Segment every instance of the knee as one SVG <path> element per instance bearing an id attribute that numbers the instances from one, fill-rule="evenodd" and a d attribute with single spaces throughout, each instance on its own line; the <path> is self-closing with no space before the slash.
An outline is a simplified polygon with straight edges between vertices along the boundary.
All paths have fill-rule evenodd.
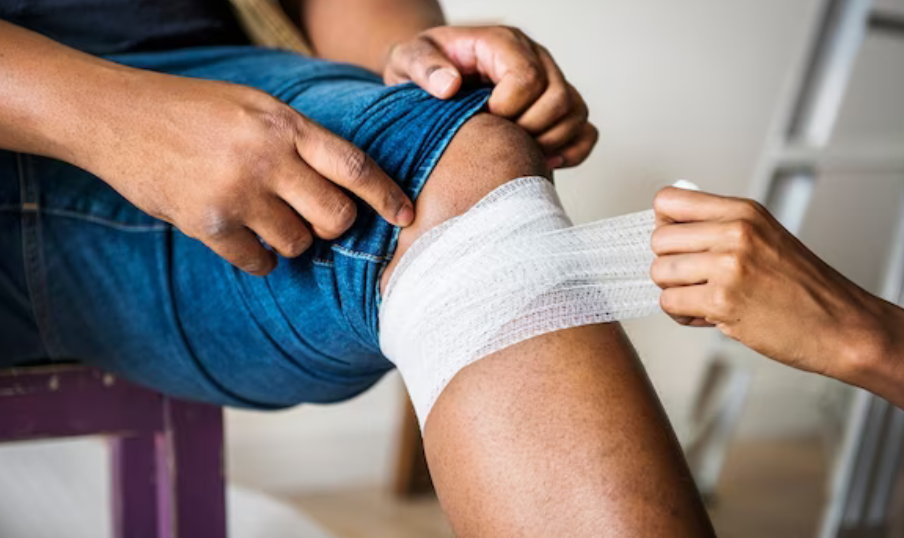
<path id="1" fill-rule="evenodd" d="M 430 177 L 417 201 L 418 220 L 414 228 L 423 223 L 429 228 L 465 211 L 496 187 L 514 178 L 531 175 L 548 176 L 545 160 L 539 147 L 531 136 L 521 128 L 508 120 L 487 114 L 480 114 L 465 123 L 453 139 Z"/>
<path id="2" fill-rule="evenodd" d="M 423 233 L 446 220 L 463 213 L 493 189 L 517 177 L 538 175 L 549 176 L 542 151 L 530 135 L 513 123 L 505 119 L 487 114 L 479 114 L 465 123 L 450 143 L 424 187 L 416 202 L 416 219 L 412 225 L 402 231 L 394 258 L 384 273 L 382 285 L 386 284 L 397 261 L 413 241 Z"/>

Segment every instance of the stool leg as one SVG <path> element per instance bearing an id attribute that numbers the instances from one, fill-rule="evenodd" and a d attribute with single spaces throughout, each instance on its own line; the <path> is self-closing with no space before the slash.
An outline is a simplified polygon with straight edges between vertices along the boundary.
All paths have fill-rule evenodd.
<path id="1" fill-rule="evenodd" d="M 160 524 L 158 517 L 158 510 L 156 465 L 157 453 L 154 433 L 150 433 L 143 435 L 111 438 L 112 488 L 111 494 L 113 521 L 113 535 L 117 538 L 159 538 Z"/>
<path id="2" fill-rule="evenodd" d="M 169 470 L 173 481 L 174 501 L 173 508 L 175 536 L 182 537 L 226 538 L 226 519 L 223 438 L 223 420 L 221 408 L 212 405 L 167 399 L 165 403 L 165 435 L 171 456 Z"/>

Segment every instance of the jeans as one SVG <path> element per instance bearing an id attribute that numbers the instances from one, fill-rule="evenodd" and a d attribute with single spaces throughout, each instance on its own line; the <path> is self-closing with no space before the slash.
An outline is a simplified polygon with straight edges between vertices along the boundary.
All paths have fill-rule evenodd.
<path id="1" fill-rule="evenodd" d="M 399 231 L 359 201 L 357 221 L 347 233 L 333 241 L 318 240 L 299 258 L 282 260 L 268 277 L 253 277 L 234 268 L 196 240 L 139 210 L 92 174 L 60 161 L 0 150 L 0 367 L 32 361 L 79 360 L 174 396 L 233 406 L 279 408 L 305 402 L 330 402 L 349 398 L 368 388 L 392 367 L 378 349 L 379 278 L 395 249 Z M 365 150 L 414 199 L 460 125 L 485 106 L 488 89 L 470 88 L 443 102 L 410 84 L 385 88 L 378 76 L 354 66 L 307 58 L 285 51 L 242 46 L 204 48 L 111 56 L 113 61 L 145 69 L 249 85 L 267 92 Z"/>

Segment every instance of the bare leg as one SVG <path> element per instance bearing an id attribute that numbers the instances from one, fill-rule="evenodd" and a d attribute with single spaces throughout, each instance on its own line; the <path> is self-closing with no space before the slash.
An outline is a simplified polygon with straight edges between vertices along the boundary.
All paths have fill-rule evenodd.
<path id="1" fill-rule="evenodd" d="M 571 329 L 536 337 L 477 361 L 457 374 L 436 402 L 424 429 L 425 446 L 431 471 L 442 504 L 458 536 L 564 536 L 642 536 L 712 536 L 712 530 L 670 426 L 634 352 L 617 323 Z M 467 123 L 448 149 L 417 202 L 418 221 L 402 233 L 397 260 L 414 239 L 429 228 L 464 211 L 496 186 L 521 175 L 544 175 L 543 160 L 530 138 L 514 125 L 490 116 L 478 116 Z"/>

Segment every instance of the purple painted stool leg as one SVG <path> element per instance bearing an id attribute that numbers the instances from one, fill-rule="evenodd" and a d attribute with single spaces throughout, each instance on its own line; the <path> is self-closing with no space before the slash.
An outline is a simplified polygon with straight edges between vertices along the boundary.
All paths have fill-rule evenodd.
<path id="1" fill-rule="evenodd" d="M 109 442 L 111 450 L 112 473 L 113 535 L 117 538 L 159 538 L 158 518 L 156 436 L 152 433 L 136 436 L 110 438 Z"/>
<path id="2" fill-rule="evenodd" d="M 226 538 L 226 519 L 223 440 L 223 421 L 221 408 L 206 404 L 166 399 L 164 430 L 167 448 L 171 450 L 168 470 L 173 492 L 171 508 L 176 537 Z"/>

